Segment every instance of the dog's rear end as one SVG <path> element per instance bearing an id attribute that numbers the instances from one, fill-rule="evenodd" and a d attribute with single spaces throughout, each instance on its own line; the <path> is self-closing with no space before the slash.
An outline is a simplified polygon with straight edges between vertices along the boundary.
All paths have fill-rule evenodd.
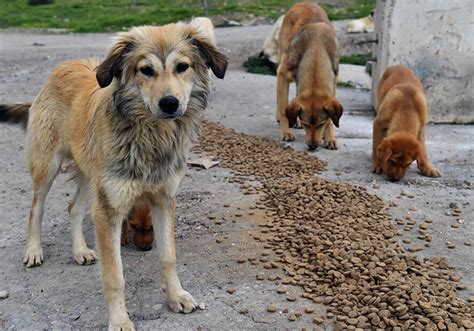
<path id="1" fill-rule="evenodd" d="M 399 65 L 387 68 L 379 83 L 377 94 L 378 111 L 373 126 L 373 146 L 372 171 L 378 173 L 384 172 L 392 180 L 400 180 L 404 175 L 412 162 L 416 159 L 420 172 L 424 175 L 432 177 L 440 176 L 439 172 L 428 161 L 425 143 L 425 128 L 428 118 L 428 109 L 422 83 L 411 70 L 403 66 Z"/>

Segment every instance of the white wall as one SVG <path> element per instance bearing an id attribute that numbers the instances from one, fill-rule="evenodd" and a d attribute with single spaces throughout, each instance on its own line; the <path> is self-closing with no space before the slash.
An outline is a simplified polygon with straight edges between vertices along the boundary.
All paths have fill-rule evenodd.
<path id="1" fill-rule="evenodd" d="M 377 58 L 373 71 L 373 100 L 375 105 L 375 93 L 378 80 L 386 67 L 396 64 L 403 64 L 412 69 L 422 81 L 427 95 L 430 112 L 430 121 L 438 122 L 474 123 L 474 106 L 473 102 L 474 82 L 474 0 L 377 0 L 376 17 L 376 28 L 378 43 L 374 51 Z"/>

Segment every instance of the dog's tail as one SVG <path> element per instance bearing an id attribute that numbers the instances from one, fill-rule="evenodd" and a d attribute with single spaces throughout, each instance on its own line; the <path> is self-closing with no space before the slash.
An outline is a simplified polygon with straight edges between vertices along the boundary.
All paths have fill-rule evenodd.
<path id="1" fill-rule="evenodd" d="M 31 102 L 23 102 L 25 103 L 5 104 L 0 104 L 0 122 L 7 122 L 17 124 L 22 124 L 23 128 L 26 129 L 29 115 L 29 109 L 31 105 Z"/>

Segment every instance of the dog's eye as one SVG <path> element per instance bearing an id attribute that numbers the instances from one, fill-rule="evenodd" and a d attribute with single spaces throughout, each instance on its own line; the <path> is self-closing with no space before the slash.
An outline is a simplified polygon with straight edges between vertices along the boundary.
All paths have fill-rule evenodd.
<path id="1" fill-rule="evenodd" d="M 146 66 L 141 68 L 140 67 L 140 72 L 145 75 L 148 76 L 153 76 L 154 72 L 154 71 L 150 66 Z"/>
<path id="2" fill-rule="evenodd" d="M 184 63 L 178 63 L 176 67 L 176 71 L 179 73 L 186 71 L 189 67 L 189 64 L 182 62 Z"/>

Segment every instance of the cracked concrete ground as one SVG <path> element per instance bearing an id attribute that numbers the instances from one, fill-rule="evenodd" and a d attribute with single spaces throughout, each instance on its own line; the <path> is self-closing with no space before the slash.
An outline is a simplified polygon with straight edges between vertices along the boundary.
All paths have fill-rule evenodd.
<path id="1" fill-rule="evenodd" d="M 259 265 L 238 264 L 236 259 L 252 257 L 262 250 L 262 244 L 254 241 L 251 236 L 261 219 L 258 214 L 250 216 L 248 207 L 259 197 L 244 194 L 226 179 L 232 173 L 217 166 L 209 170 L 190 169 L 182 184 L 178 198 L 177 243 L 178 269 L 183 285 L 198 301 L 206 303 L 206 308 L 187 315 L 174 314 L 167 308 L 159 284 L 158 260 L 155 251 L 139 252 L 132 244 L 122 249 L 128 310 L 137 328 L 147 330 L 163 329 L 236 330 L 279 330 L 312 327 L 311 318 L 323 314 L 325 306 L 318 306 L 315 314 L 302 316 L 297 322 L 289 322 L 285 314 L 265 312 L 269 303 L 300 312 L 311 303 L 300 297 L 296 302 L 287 302 L 276 292 L 273 282 L 256 280 L 255 275 L 264 271 Z M 72 257 L 67 210 L 74 188 L 64 173 L 58 177 L 48 197 L 43 225 L 45 262 L 40 268 L 26 269 L 21 262 L 25 241 L 26 223 L 31 196 L 31 183 L 24 164 L 24 132 L 18 127 L 0 125 L 1 166 L 0 183 L 0 291 L 7 290 L 9 297 L 0 301 L 0 328 L 16 330 L 47 329 L 61 330 L 106 328 L 106 312 L 103 300 L 98 266 L 77 266 Z M 390 210 L 395 217 L 410 217 L 420 223 L 426 218 L 432 218 L 433 245 L 416 253 L 420 258 L 443 254 L 463 278 L 462 282 L 467 288 L 460 296 L 474 295 L 474 247 L 463 245 L 474 237 L 474 211 L 472 190 L 474 161 L 474 127 L 457 125 L 429 125 L 427 133 L 427 145 L 431 161 L 444 175 L 435 180 L 418 175 L 414 165 L 402 182 L 390 183 L 383 177 L 370 173 L 372 111 L 368 91 L 339 88 L 338 96 L 346 109 L 336 134 L 339 145 L 339 151 L 317 150 L 315 155 L 329 163 L 323 177 L 346 181 L 366 187 L 371 191 L 398 205 Z M 232 55 L 230 69 L 224 81 L 214 81 L 207 118 L 246 133 L 280 140 L 278 127 L 275 121 L 275 77 L 248 74 L 241 70 L 241 62 L 249 55 L 257 52 L 267 33 L 269 26 L 216 29 L 216 37 L 221 47 Z M 91 56 L 103 57 L 111 34 L 55 35 L 27 32 L 2 31 L 0 38 L 0 103 L 33 99 L 54 65 L 66 59 Z M 408 232 L 401 230 L 400 240 L 409 239 L 416 245 L 423 246 L 423 242 L 417 240 L 416 228 Z M 91 219 L 88 215 L 85 222 L 86 239 L 91 246 L 95 246 Z M 292 148 L 305 150 L 303 132 L 298 130 Z M 462 210 L 461 217 L 453 217 L 451 204 Z M 465 220 L 458 228 L 451 228 L 457 218 Z M 445 245 L 448 240 L 457 246 L 449 251 Z M 230 287 L 237 289 L 233 295 L 225 291 Z M 216 221 L 206 217 L 211 213 L 217 216 Z M 299 288 L 291 288 L 296 295 L 302 292 Z M 332 329 L 330 322 L 324 328 Z M 36 42 L 45 46 L 32 46 Z M 243 217 L 235 217 L 237 211 Z"/>

